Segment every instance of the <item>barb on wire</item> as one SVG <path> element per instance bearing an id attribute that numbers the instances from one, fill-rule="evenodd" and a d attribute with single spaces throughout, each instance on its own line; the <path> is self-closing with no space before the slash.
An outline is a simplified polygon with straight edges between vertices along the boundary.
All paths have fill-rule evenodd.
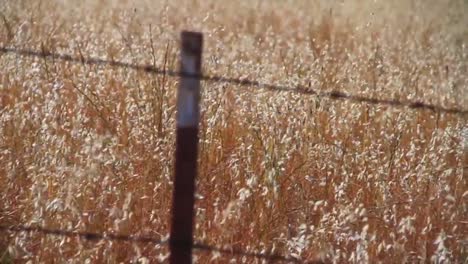
<path id="1" fill-rule="evenodd" d="M 18 233 L 20 232 L 35 233 L 40 233 L 45 235 L 49 235 L 65 237 L 78 237 L 85 240 L 95 241 L 102 240 L 106 240 L 127 241 L 134 242 L 149 243 L 162 245 L 168 243 L 168 241 L 147 236 L 139 236 L 118 234 L 104 233 L 100 233 L 86 232 L 46 228 L 35 226 L 28 226 L 20 225 L 10 226 L 0 225 L 0 230 Z"/>
<path id="2" fill-rule="evenodd" d="M 11 53 L 23 56 L 48 58 L 90 65 L 105 65 L 136 70 L 154 74 L 163 74 L 174 77 L 178 77 L 197 78 L 204 81 L 227 83 L 242 86 L 249 86 L 279 92 L 288 92 L 308 95 L 312 95 L 335 100 L 344 100 L 356 103 L 365 103 L 375 105 L 425 110 L 430 110 L 436 112 L 464 115 L 468 114 L 468 110 L 433 105 L 420 101 L 398 100 L 370 98 L 358 95 L 349 94 L 339 91 L 321 92 L 305 86 L 290 86 L 267 83 L 260 82 L 256 80 L 226 77 L 214 75 L 210 76 L 206 75 L 197 75 L 191 74 L 159 68 L 151 65 L 143 65 L 133 64 L 121 61 L 107 60 L 99 58 L 86 58 L 81 55 L 77 57 L 67 54 L 52 53 L 45 50 L 39 51 L 20 49 L 4 47 L 0 47 L 0 52 L 7 53 Z"/>

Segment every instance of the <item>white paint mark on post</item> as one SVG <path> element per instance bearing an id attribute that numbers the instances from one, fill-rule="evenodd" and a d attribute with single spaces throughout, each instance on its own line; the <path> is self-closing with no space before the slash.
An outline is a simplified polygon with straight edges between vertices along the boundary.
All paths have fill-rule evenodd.
<path id="1" fill-rule="evenodd" d="M 178 110 L 177 123 L 177 127 L 193 127 L 198 126 L 199 118 L 199 107 L 200 81 L 197 77 L 200 73 L 201 62 L 200 58 L 201 48 L 194 45 L 195 40 L 198 36 L 193 35 L 183 38 L 181 60 L 181 67 L 182 77 L 178 95 L 177 110 Z"/>

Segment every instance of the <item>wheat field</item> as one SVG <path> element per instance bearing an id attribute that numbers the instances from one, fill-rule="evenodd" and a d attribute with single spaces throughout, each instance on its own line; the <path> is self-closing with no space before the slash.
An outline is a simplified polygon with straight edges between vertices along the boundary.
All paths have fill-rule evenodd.
<path id="1" fill-rule="evenodd" d="M 466 116 L 419 110 L 362 104 L 285 92 L 276 92 L 224 83 L 202 82 L 199 167 L 196 200 L 195 240 L 210 245 L 292 256 L 304 261 L 321 260 L 332 263 L 468 263 L 468 197 Z M 336 90 L 373 98 L 423 101 L 432 104 L 466 109 L 468 94 L 468 2 L 460 0 L 331 1 L 321 0 L 273 1 L 251 0 L 227 1 L 71 0 L 0 0 L 0 45 L 151 65 L 172 70 L 178 70 L 180 30 L 196 30 L 204 33 L 203 73 L 229 77 L 237 77 L 284 85 L 307 85 L 320 91 Z M 178 78 L 118 68 L 86 65 L 0 53 L 0 225 L 20 224 L 70 230 L 145 235 L 168 239 L 175 139 L 175 100 Z M 166 246 L 130 242 L 92 241 L 33 233 L 0 232 L 0 263 L 166 263 L 169 252 Z M 208 252 L 194 251 L 194 263 L 268 263 L 259 259 Z"/>

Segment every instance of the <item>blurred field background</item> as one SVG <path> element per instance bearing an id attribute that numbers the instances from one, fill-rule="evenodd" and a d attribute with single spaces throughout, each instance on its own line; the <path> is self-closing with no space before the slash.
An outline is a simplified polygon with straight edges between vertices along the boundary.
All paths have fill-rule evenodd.
<path id="1" fill-rule="evenodd" d="M 202 114 L 196 224 L 196 240 L 207 244 L 291 255 L 306 260 L 322 259 L 337 263 L 466 263 L 468 259 L 468 187 L 465 167 L 468 161 L 461 131 L 467 131 L 466 116 L 357 104 L 289 93 L 278 93 L 226 84 L 202 83 Z M 466 109 L 468 84 L 468 4 L 460 0 L 333 1 L 319 0 L 276 1 L 244 0 L 235 1 L 197 0 L 158 1 L 140 0 L 131 1 L 101 0 L 66 1 L 0 0 L 0 45 L 104 58 L 173 69 L 178 69 L 179 34 L 181 30 L 199 30 L 205 34 L 203 69 L 205 73 L 244 78 L 287 85 L 306 85 L 319 90 L 335 90 L 384 99 L 416 99 L 433 104 Z M 169 229 L 175 133 L 175 95 L 178 79 L 127 70 L 0 54 L 0 225 L 22 224 L 85 231 L 149 235 L 167 239 Z M 148 244 L 102 241 L 97 243 L 31 233 L 0 233 L 0 263 L 167 263 L 168 248 Z M 254 259 L 194 251 L 196 263 L 263 263 Z"/>

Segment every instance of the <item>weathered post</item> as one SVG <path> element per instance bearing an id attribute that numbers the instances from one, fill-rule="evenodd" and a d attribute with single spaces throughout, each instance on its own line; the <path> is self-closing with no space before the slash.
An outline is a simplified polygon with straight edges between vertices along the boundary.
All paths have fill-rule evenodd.
<path id="1" fill-rule="evenodd" d="M 181 64 L 180 68 L 181 76 L 177 97 L 177 116 L 175 166 L 175 171 L 170 239 L 170 263 L 174 264 L 187 263 L 192 263 L 193 230 L 194 226 L 194 207 L 195 181 L 197 173 L 198 138 L 199 116 L 200 79 L 197 77 L 201 75 L 201 58 L 203 38 L 202 33 L 188 32 L 183 31 L 181 35 Z"/>

